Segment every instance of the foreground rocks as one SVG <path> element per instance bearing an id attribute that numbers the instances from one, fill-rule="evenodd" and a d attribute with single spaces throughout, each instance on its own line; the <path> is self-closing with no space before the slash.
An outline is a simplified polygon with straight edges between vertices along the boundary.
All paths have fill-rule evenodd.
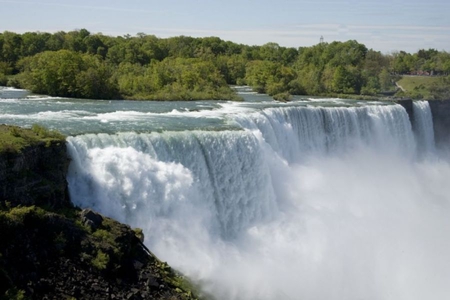
<path id="1" fill-rule="evenodd" d="M 14 126 L 0 125 L 0 202 L 8 201 L 14 205 L 45 205 L 55 207 L 62 207 L 70 205 L 67 189 L 66 177 L 69 161 L 66 150 L 65 140 L 64 136 L 46 130 L 41 127 L 35 127 L 35 131 Z M 37 132 L 36 128 L 42 130 Z"/>
<path id="2" fill-rule="evenodd" d="M 3 208 L 0 212 L 0 256 L 0 294 L 12 299 L 22 295 L 31 299 L 195 299 L 189 283 L 180 275 L 176 273 L 165 263 L 160 261 L 147 249 L 129 226 L 122 224 L 91 211 L 83 211 L 72 209 L 56 212 L 50 212 L 38 207 L 29 207 Z M 94 217 L 97 221 L 97 228 L 92 229 L 86 220 L 86 216 Z"/>
<path id="3" fill-rule="evenodd" d="M 89 210 L 83 210 L 73 207 L 68 196 L 66 177 L 68 162 L 64 138 L 40 127 L 28 130 L 12 126 L 0 125 L 0 299 L 196 299 L 192 285 L 184 278 L 154 256 L 144 245 L 142 231 L 128 226 Z"/>

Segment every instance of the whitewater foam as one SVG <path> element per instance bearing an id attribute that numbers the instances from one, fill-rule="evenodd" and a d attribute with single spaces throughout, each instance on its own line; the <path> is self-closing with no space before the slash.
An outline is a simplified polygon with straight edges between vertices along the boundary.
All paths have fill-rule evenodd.
<path id="1" fill-rule="evenodd" d="M 417 146 L 421 149 L 420 153 L 424 153 L 432 156 L 435 152 L 435 142 L 434 135 L 433 122 L 431 112 L 428 101 L 413 101 L 414 125 L 414 131 L 416 132 L 417 142 Z"/>
<path id="2" fill-rule="evenodd" d="M 55 120 L 68 119 L 78 119 L 82 118 L 87 115 L 92 115 L 93 113 L 87 111 L 71 110 L 63 110 L 61 111 L 44 111 L 36 113 L 28 114 L 0 114 L 0 118 L 11 119 L 34 119 L 39 120 L 41 119 L 46 120 L 51 119 Z"/>
<path id="3" fill-rule="evenodd" d="M 72 159 L 68 179 L 72 200 L 79 206 L 92 207 L 112 217 L 144 229 L 147 244 L 157 255 L 201 284 L 202 288 L 220 299 L 444 299 L 450 292 L 447 284 L 450 277 L 450 198 L 450 188 L 445 181 L 450 175 L 450 163 L 436 159 L 416 159 L 418 151 L 432 151 L 429 106 L 419 101 L 415 106 L 416 123 L 413 129 L 405 110 L 399 105 L 342 108 L 271 107 L 260 111 L 239 111 L 242 104 L 223 104 L 230 119 L 241 127 L 241 131 L 144 133 L 92 134 L 68 138 L 68 149 Z"/>

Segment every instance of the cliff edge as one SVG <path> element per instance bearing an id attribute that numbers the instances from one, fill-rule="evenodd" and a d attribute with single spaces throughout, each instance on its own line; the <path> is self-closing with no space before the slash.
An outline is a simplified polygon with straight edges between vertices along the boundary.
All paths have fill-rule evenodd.
<path id="1" fill-rule="evenodd" d="M 28 130 L 14 126 L 0 125 L 0 202 L 9 202 L 13 205 L 47 205 L 53 207 L 61 207 L 70 206 L 70 202 L 67 190 L 66 177 L 69 161 L 66 151 L 65 137 L 57 132 L 46 130 L 45 128 L 35 125 L 32 129 Z"/>
<path id="2" fill-rule="evenodd" d="M 67 156 L 64 136 L 38 127 L 29 130 L 12 126 L 0 125 L 0 283 L 0 299 L 196 299 L 192 286 L 187 279 L 173 270 L 149 251 L 143 243 L 142 230 L 134 229 L 90 210 L 82 210 L 73 206 L 68 196 L 66 179 L 65 178 L 69 162 Z"/>

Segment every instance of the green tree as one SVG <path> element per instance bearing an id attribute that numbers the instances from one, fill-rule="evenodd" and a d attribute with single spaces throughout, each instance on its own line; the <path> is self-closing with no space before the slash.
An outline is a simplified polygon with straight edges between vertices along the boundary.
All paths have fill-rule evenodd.
<path id="1" fill-rule="evenodd" d="M 57 51 L 63 49 L 66 34 L 64 31 L 60 31 L 51 35 L 46 42 L 46 50 L 55 51 Z"/>
<path id="2" fill-rule="evenodd" d="M 393 55 L 392 65 L 391 67 L 393 71 L 397 74 L 405 74 L 409 72 L 414 69 L 414 59 L 411 54 L 407 53 L 403 51 L 399 51 L 401 52 L 395 53 Z"/>
<path id="3" fill-rule="evenodd" d="M 63 47 L 68 50 L 76 52 L 86 52 L 87 50 L 86 44 L 84 43 L 84 39 L 88 37 L 91 34 L 86 29 L 83 29 L 79 30 L 71 31 L 67 33 L 66 34 L 64 38 L 64 43 Z"/>
<path id="4" fill-rule="evenodd" d="M 46 44 L 51 35 L 47 33 L 25 32 L 27 33 L 22 34 L 22 38 L 21 57 L 32 56 L 38 53 L 42 52 L 46 50 Z"/>
<path id="5" fill-rule="evenodd" d="M 5 31 L 3 34 L 3 38 L 2 57 L 3 61 L 7 62 L 10 66 L 14 66 L 20 57 L 21 53 L 22 41 L 22 36 L 13 32 Z"/>
<path id="6" fill-rule="evenodd" d="M 356 84 L 355 83 L 356 79 L 354 75 L 348 70 L 344 67 L 342 66 L 338 66 L 335 71 L 333 78 L 332 85 L 333 92 L 340 93 L 350 94 L 354 94 L 356 92 L 355 89 Z"/>
<path id="7" fill-rule="evenodd" d="M 89 98 L 97 99 L 100 98 L 110 99 L 117 95 L 117 86 L 112 79 L 112 69 L 97 57 L 66 50 L 48 51 L 21 60 L 19 64 L 23 71 L 20 78 L 22 86 L 36 93 L 46 94 L 54 96 Z"/>
<path id="8" fill-rule="evenodd" d="M 435 82 L 430 89 L 430 93 L 432 98 L 434 99 L 441 100 L 450 100 L 450 76 L 446 76 L 448 77 L 441 77 L 438 82 Z"/>
<path id="9" fill-rule="evenodd" d="M 84 43 L 86 48 L 86 52 L 89 54 L 93 54 L 93 55 L 97 54 L 102 56 L 104 58 L 107 52 L 107 48 L 105 44 L 103 42 L 99 35 L 87 35 L 83 40 Z"/>
<path id="10" fill-rule="evenodd" d="M 83 63 L 80 71 L 76 76 L 76 84 L 78 97 L 93 99 L 107 99 L 120 98 L 117 81 L 113 77 L 114 72 L 113 68 L 97 57 L 88 55 L 82 55 Z"/>
<path id="11" fill-rule="evenodd" d="M 380 89 L 383 91 L 387 91 L 392 90 L 393 85 L 392 81 L 392 77 L 386 68 L 385 68 L 380 72 L 379 77 Z"/>

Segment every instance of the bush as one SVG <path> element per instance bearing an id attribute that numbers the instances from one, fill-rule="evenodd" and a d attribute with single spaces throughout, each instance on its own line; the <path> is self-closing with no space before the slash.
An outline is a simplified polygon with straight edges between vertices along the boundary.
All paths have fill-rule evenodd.
<path id="1" fill-rule="evenodd" d="M 18 127 L 11 127 L 9 130 L 10 135 L 14 137 L 20 137 L 21 135 L 21 129 Z"/>
<path id="2" fill-rule="evenodd" d="M 8 81 L 8 80 L 5 74 L 1 73 L 0 74 L 0 86 L 6 86 Z"/>
<path id="3" fill-rule="evenodd" d="M 96 256 L 92 261 L 93 266 L 100 270 L 105 270 L 107 267 L 109 263 L 109 255 L 100 250 L 99 249 Z"/>
<path id="4" fill-rule="evenodd" d="M 15 77 L 12 77 L 8 79 L 6 84 L 8 87 L 21 88 L 22 88 L 22 86 L 19 77 L 18 79 L 16 75 Z"/>
<path id="5" fill-rule="evenodd" d="M 273 99 L 279 101 L 284 101 L 282 102 L 290 101 L 292 99 L 292 95 L 287 92 L 282 92 L 284 93 L 279 93 L 273 96 Z"/>
<path id="6" fill-rule="evenodd" d="M 50 130 L 38 124 L 33 124 L 31 130 L 37 135 L 41 138 L 47 139 L 46 138 L 64 139 L 64 136 L 60 133 L 56 131 Z"/>
<path id="7" fill-rule="evenodd" d="M 16 288 L 12 288 L 12 289 L 7 290 L 4 296 L 5 298 L 2 297 L 1 299 L 7 299 L 22 300 L 26 299 L 25 295 L 25 291 L 24 290 L 20 290 Z"/>
<path id="8" fill-rule="evenodd" d="M 144 234 L 142 229 L 140 228 L 134 228 L 133 231 L 134 231 L 137 238 L 142 242 L 144 242 Z"/>

